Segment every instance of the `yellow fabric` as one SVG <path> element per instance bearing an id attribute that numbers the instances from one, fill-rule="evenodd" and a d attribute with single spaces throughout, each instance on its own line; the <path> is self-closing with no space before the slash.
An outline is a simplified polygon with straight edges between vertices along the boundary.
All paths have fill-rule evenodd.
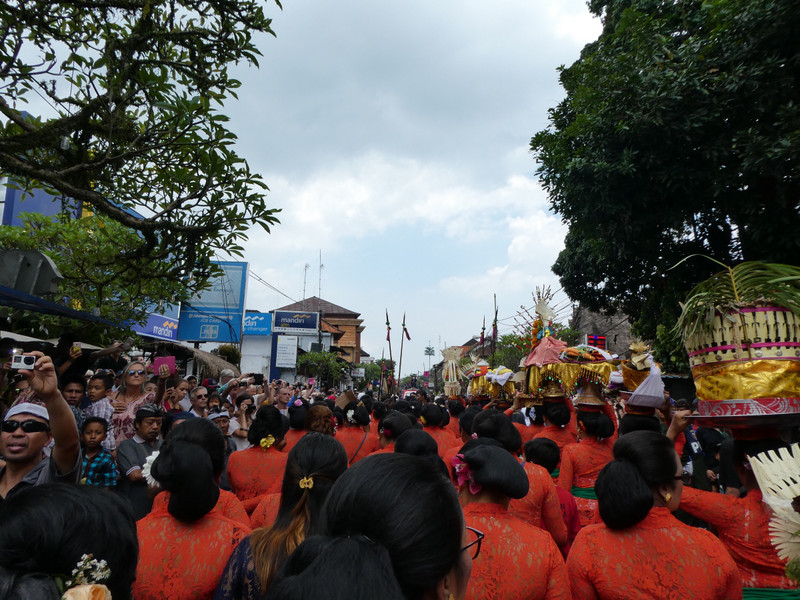
<path id="1" fill-rule="evenodd" d="M 529 368 L 528 375 L 529 390 L 533 393 L 537 393 L 541 386 L 543 380 L 548 378 L 560 380 L 563 391 L 569 392 L 576 386 L 579 379 L 585 379 L 607 386 L 611 374 L 615 366 L 607 362 L 599 362 L 597 363 L 554 363 L 545 365 L 540 368 L 534 366 Z"/>
<path id="2" fill-rule="evenodd" d="M 760 398 L 793 398 L 800 397 L 800 361 L 778 360 L 753 360 L 755 361 L 732 362 L 718 365 L 714 364 L 700 365 L 692 368 L 698 398 L 705 401 L 713 401 Z"/>

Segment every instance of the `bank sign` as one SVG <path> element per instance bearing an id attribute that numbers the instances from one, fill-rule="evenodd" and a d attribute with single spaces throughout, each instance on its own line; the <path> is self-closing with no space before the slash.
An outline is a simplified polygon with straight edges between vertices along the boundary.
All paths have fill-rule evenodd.
<path id="1" fill-rule="evenodd" d="M 271 334 L 272 330 L 272 316 L 268 313 L 246 313 L 244 317 L 244 335 L 259 335 L 266 336 Z"/>
<path id="2" fill-rule="evenodd" d="M 313 312 L 291 311 L 275 311 L 272 331 L 279 333 L 312 333 L 317 331 L 319 324 L 319 313 Z"/>

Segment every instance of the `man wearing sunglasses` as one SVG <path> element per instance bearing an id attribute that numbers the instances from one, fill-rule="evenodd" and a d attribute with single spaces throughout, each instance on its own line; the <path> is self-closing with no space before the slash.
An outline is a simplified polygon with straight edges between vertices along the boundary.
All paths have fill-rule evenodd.
<path id="1" fill-rule="evenodd" d="M 81 459 L 78 432 L 73 414 L 58 389 L 58 381 L 52 360 L 40 352 L 31 352 L 37 359 L 32 370 L 20 370 L 33 391 L 34 396 L 44 403 L 22 402 L 14 406 L 5 414 L 0 431 L 0 453 L 6 461 L 6 466 L 0 469 L 0 503 L 12 496 L 29 487 L 51 482 L 79 483 Z M 54 443 L 50 457 L 45 457 L 44 449 L 52 439 Z"/>
<path id="2" fill-rule="evenodd" d="M 197 386 L 190 393 L 190 398 L 191 408 L 190 413 L 197 417 L 205 418 L 207 412 L 208 400 L 208 389 L 202 386 Z"/>

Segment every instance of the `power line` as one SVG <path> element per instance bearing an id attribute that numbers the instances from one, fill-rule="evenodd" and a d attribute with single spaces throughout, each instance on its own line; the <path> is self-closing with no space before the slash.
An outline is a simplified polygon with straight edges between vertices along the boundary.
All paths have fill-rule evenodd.
<path id="1" fill-rule="evenodd" d="M 298 302 L 297 301 L 265 280 L 255 273 L 252 270 L 248 269 L 249 276 L 265 286 L 278 293 L 295 303 Z"/>

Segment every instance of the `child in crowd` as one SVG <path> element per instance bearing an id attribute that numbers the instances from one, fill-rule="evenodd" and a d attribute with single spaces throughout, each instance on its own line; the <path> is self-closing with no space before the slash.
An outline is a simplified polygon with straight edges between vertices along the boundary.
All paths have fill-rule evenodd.
<path id="1" fill-rule="evenodd" d="M 82 476 L 81 484 L 103 487 L 116 487 L 118 474 L 112 454 L 102 447 L 102 443 L 108 436 L 108 421 L 99 417 L 87 417 L 84 422 L 81 432 L 81 440 L 83 448 Z"/>
<path id="2" fill-rule="evenodd" d="M 90 379 L 88 385 L 87 393 L 90 404 L 83 412 L 85 418 L 96 417 L 104 419 L 107 423 L 106 436 L 102 442 L 102 447 L 109 452 L 114 452 L 115 448 L 115 436 L 111 420 L 114 410 L 109 397 L 112 392 L 113 379 L 110 374 L 95 374 Z"/>

